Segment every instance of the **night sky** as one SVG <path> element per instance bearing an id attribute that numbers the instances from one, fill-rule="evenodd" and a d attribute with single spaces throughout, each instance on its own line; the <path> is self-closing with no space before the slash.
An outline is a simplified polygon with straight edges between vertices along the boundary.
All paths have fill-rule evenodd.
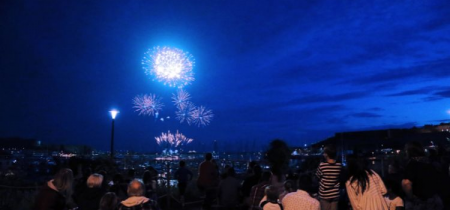
<path id="1" fill-rule="evenodd" d="M 96 1 L 2 0 L 0 4 L 0 137 L 36 138 L 45 142 L 64 144 L 86 144 L 99 149 L 108 149 L 111 129 L 110 109 L 115 108 L 120 111 L 115 123 L 116 148 L 140 151 L 158 151 L 154 138 L 162 132 L 178 130 L 195 140 L 191 147 L 209 146 L 213 140 L 218 140 L 224 148 L 245 144 L 253 149 L 275 138 L 285 139 L 290 145 L 301 145 L 322 140 L 337 132 L 389 128 L 408 128 L 449 121 L 450 98 L 450 1 L 410 1 L 397 4 L 390 0 L 372 2 L 364 1 L 223 1 L 216 0 L 192 1 L 137 1 Z M 213 109 L 214 118 L 209 126 L 199 128 L 180 123 L 174 119 L 174 110 L 170 97 L 177 89 L 165 86 L 144 73 L 141 62 L 145 52 L 155 46 L 169 46 L 179 48 L 192 54 L 195 59 L 195 81 L 184 89 L 191 94 L 193 103 Z M 137 95 L 151 93 L 161 96 L 165 106 L 159 117 L 172 117 L 163 122 L 148 116 L 140 116 L 133 109 L 132 99 Z"/>

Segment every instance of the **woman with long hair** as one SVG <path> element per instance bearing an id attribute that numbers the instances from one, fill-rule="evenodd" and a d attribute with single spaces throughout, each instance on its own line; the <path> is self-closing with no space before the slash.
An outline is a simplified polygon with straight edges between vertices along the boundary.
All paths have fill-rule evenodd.
<path id="1" fill-rule="evenodd" d="M 67 168 L 62 168 L 64 169 L 59 170 L 53 179 L 47 182 L 41 189 L 36 197 L 35 204 L 33 209 L 38 210 L 61 210 L 73 208 L 72 193 L 73 178 L 73 174 L 72 170 Z"/>
<path id="2" fill-rule="evenodd" d="M 383 195 L 387 193 L 387 190 L 382 180 L 378 174 L 374 171 L 368 168 L 365 160 L 361 158 L 357 158 L 353 156 L 349 156 L 347 159 L 349 177 L 346 183 L 346 188 L 348 195 L 349 199 L 354 210 L 388 210 L 388 207 Z"/>

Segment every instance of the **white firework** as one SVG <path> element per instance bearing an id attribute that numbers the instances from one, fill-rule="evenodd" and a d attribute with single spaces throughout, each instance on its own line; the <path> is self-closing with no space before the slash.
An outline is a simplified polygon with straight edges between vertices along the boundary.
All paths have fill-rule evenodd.
<path id="1" fill-rule="evenodd" d="M 180 121 L 180 123 L 183 123 L 185 120 L 189 125 L 192 123 L 193 117 L 192 115 L 195 109 L 195 106 L 190 102 L 186 102 L 183 108 L 181 110 L 179 107 L 177 112 L 176 110 L 176 119 Z"/>
<path id="2" fill-rule="evenodd" d="M 155 139 L 158 145 L 162 147 L 163 149 L 167 150 L 171 149 L 174 150 L 178 148 L 188 144 L 192 142 L 193 140 L 192 138 L 188 138 L 177 130 L 175 134 L 171 134 L 170 130 L 166 133 L 162 132 L 161 136 L 155 137 Z"/>
<path id="3" fill-rule="evenodd" d="M 148 94 L 150 95 L 144 95 L 136 96 L 133 100 L 134 108 L 136 112 L 139 112 L 139 115 L 143 115 L 154 116 L 158 115 L 164 105 L 161 103 L 161 99 L 157 97 L 157 96 L 153 94 Z"/>
<path id="4" fill-rule="evenodd" d="M 213 117 L 213 115 L 212 111 L 203 106 L 198 106 L 200 107 L 196 107 L 192 112 L 192 119 L 193 117 L 192 123 L 197 125 L 199 127 L 208 125 L 211 121 Z"/>
<path id="5" fill-rule="evenodd" d="M 189 102 L 190 98 L 190 94 L 182 89 L 178 89 L 177 94 L 173 94 L 172 98 L 175 105 L 178 109 L 184 109 L 187 103 Z"/>
<path id="6" fill-rule="evenodd" d="M 194 79 L 192 70 L 194 66 L 193 56 L 187 52 L 183 52 L 182 50 L 176 48 L 170 47 L 160 47 L 158 46 L 148 50 L 145 54 L 145 56 L 142 61 L 143 67 L 146 73 L 147 74 L 155 76 L 155 79 L 159 81 L 172 87 L 182 87 L 191 83 Z"/>

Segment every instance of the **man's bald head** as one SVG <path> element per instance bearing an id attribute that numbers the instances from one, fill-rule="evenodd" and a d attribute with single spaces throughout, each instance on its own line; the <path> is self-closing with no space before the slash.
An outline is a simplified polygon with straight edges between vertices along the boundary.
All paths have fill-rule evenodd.
<path id="1" fill-rule="evenodd" d="M 136 196 L 144 196 L 145 190 L 145 185 L 140 181 L 136 179 L 134 179 L 129 183 L 127 192 L 129 197 Z"/>

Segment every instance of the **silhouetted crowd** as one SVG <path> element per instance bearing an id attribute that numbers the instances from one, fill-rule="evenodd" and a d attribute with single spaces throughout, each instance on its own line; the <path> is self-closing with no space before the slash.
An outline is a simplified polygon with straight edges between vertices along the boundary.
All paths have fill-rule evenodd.
<path id="1" fill-rule="evenodd" d="M 346 165 L 338 161 L 336 148 L 332 145 L 325 146 L 323 152 L 323 160 L 314 171 L 301 171 L 294 174 L 289 168 L 277 167 L 272 164 L 269 170 L 264 170 L 257 162 L 253 161 L 248 164 L 248 170 L 238 178 L 234 168 L 228 165 L 220 170 L 211 153 L 205 154 L 205 158 L 198 168 L 198 179 L 193 183 L 194 174 L 186 166 L 184 161 L 179 161 L 179 167 L 173 175 L 177 179 L 180 201 L 184 209 L 184 198 L 187 187 L 190 183 L 195 184 L 201 194 L 202 208 L 206 210 L 213 209 L 274 210 L 332 210 L 343 209 L 366 210 L 432 210 L 450 209 L 450 193 L 449 164 L 434 151 L 426 152 L 420 143 L 412 142 L 406 145 L 405 149 L 408 160 L 404 166 L 397 161 L 389 164 L 388 175 L 382 178 L 378 173 L 370 168 L 366 157 L 355 155 L 347 155 L 346 160 Z M 157 186 L 158 172 L 150 166 L 138 180 L 133 170 L 129 170 L 127 175 L 115 174 L 110 181 L 105 178 L 107 174 L 103 171 L 92 173 L 89 169 L 84 171 L 84 176 L 75 178 L 71 169 L 65 168 L 59 170 L 53 179 L 44 184 L 37 195 L 33 209 L 40 210 L 62 210 L 67 209 L 90 210 L 150 210 L 161 209 L 158 203 Z"/>

